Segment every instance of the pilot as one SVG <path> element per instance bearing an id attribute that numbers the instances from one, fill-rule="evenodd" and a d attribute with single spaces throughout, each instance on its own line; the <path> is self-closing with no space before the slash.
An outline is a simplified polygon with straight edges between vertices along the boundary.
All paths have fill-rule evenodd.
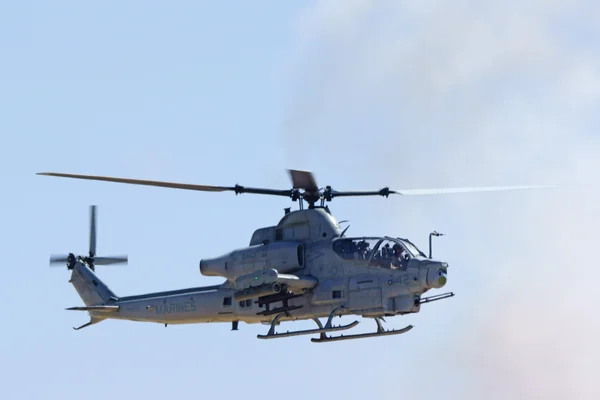
<path id="1" fill-rule="evenodd" d="M 366 259 L 365 260 L 369 258 L 371 250 L 370 248 L 370 244 L 368 242 L 364 242 L 364 244 L 361 250 L 362 254 L 362 259 Z"/>
<path id="2" fill-rule="evenodd" d="M 367 254 L 369 245 L 366 241 L 362 240 L 357 244 L 357 251 L 355 254 L 355 259 L 359 259 L 363 260 L 367 258 Z"/>
<path id="3" fill-rule="evenodd" d="M 386 243 L 383 248 L 382 251 L 382 258 L 389 259 L 391 256 L 392 252 L 390 248 L 390 244 L 388 243 Z"/>
<path id="4" fill-rule="evenodd" d="M 392 267 L 393 269 L 397 269 L 404 268 L 406 264 L 406 260 L 404 258 L 404 251 L 400 245 L 396 243 L 393 247 Z"/>

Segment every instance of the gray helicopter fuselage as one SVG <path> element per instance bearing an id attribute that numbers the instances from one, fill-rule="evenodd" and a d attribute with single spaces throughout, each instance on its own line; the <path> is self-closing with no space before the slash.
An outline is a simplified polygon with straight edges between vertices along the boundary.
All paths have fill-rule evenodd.
<path id="1" fill-rule="evenodd" d="M 225 278 L 225 283 L 214 286 L 115 298 L 103 303 L 119 306 L 117 312 L 89 311 L 93 317 L 176 324 L 242 321 L 248 323 L 269 323 L 278 312 L 268 312 L 279 309 L 286 313 L 280 320 L 297 320 L 327 317 L 334 309 L 342 306 L 345 314 L 355 314 L 370 317 L 398 315 L 420 312 L 420 295 L 431 289 L 445 286 L 447 264 L 429 259 L 407 240 L 388 237 L 368 237 L 346 238 L 336 220 L 323 207 L 287 213 L 277 226 L 258 229 L 253 235 L 249 246 L 228 253 L 219 257 L 200 260 L 200 271 L 203 275 Z M 391 249 L 395 246 L 401 247 L 404 258 L 394 257 Z M 276 299 L 285 292 L 292 295 L 283 302 Z M 268 305 L 258 299 L 272 299 Z"/>

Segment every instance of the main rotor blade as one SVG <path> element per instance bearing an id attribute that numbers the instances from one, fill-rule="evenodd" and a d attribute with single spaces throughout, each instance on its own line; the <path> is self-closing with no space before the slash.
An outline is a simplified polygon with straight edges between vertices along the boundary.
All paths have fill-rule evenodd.
<path id="1" fill-rule="evenodd" d="M 50 256 L 50 264 L 64 264 L 68 262 L 68 255 L 64 254 L 56 255 L 54 254 Z"/>
<path id="2" fill-rule="evenodd" d="M 335 197 L 344 197 L 365 196 L 374 196 L 378 195 L 387 197 L 390 194 L 394 194 L 397 192 L 388 189 L 389 188 L 385 188 L 378 191 L 339 191 L 331 190 L 330 194 L 332 198 Z M 327 191 L 324 193 L 329 194 L 329 192 Z"/>
<path id="3" fill-rule="evenodd" d="M 126 256 L 114 256 L 110 257 L 94 257 L 93 264 L 96 265 L 112 265 L 116 264 L 127 263 L 128 261 L 128 257 Z"/>
<path id="4" fill-rule="evenodd" d="M 439 195 L 465 193 L 486 192 L 507 191 L 531 189 L 550 188 L 557 187 L 554 185 L 524 185 L 522 186 L 510 186 L 488 187 L 476 187 L 454 188 L 415 189 L 397 190 L 391 190 L 387 187 L 377 191 L 344 191 L 326 190 L 324 194 L 326 198 L 331 197 L 370 196 L 375 196 L 377 195 L 387 197 L 391 194 L 396 194 L 405 196 L 426 195 Z"/>
<path id="5" fill-rule="evenodd" d="M 96 207 L 97 206 L 94 205 L 90 206 L 90 241 L 89 256 L 92 257 L 96 254 Z"/>
<path id="6" fill-rule="evenodd" d="M 509 186 L 487 187 L 476 187 L 454 188 L 424 189 L 413 189 L 390 191 L 392 193 L 406 196 L 419 195 L 438 195 L 453 194 L 466 193 L 485 192 L 508 191 L 520 190 L 535 189 L 550 188 L 557 187 L 554 185 L 524 185 L 522 186 Z"/>
<path id="7" fill-rule="evenodd" d="M 140 185 L 162 187 L 189 190 L 214 192 L 233 191 L 237 194 L 246 193 L 284 196 L 291 197 L 293 192 L 292 190 L 283 190 L 256 188 L 251 188 L 238 185 L 229 187 L 221 186 L 201 185 L 169 182 L 111 177 L 71 174 L 59 173 L 37 173 L 37 175 L 72 178 L 76 179 L 93 180 Z"/>
<path id="8" fill-rule="evenodd" d="M 98 176 L 59 173 L 37 173 L 37 175 L 72 178 L 77 179 L 92 180 L 141 185 L 162 187 L 202 191 L 213 191 L 217 192 L 236 189 L 233 187 L 225 187 L 215 186 L 199 185 L 179 183 L 156 181 L 135 179 Z"/>
<path id="9" fill-rule="evenodd" d="M 316 181 L 312 173 L 308 171 L 294 170 L 288 170 L 293 183 L 293 189 L 303 189 L 308 192 L 314 193 L 319 191 Z"/>

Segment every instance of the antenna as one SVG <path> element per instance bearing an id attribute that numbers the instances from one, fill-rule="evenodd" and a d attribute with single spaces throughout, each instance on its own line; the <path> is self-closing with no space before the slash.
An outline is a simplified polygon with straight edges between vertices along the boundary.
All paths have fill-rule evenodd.
<path id="1" fill-rule="evenodd" d="M 433 258 L 432 257 L 432 236 L 436 236 L 437 237 L 445 235 L 441 233 L 436 232 L 438 231 L 434 231 L 429 234 L 429 259 Z"/>

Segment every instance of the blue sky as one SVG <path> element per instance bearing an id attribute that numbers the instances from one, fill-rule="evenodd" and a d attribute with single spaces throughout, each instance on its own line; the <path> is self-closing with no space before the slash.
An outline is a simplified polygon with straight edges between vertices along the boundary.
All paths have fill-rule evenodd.
<path id="1" fill-rule="evenodd" d="M 438 197 L 338 200 L 330 205 L 337 218 L 351 220 L 349 234 L 407 236 L 426 251 L 428 233 L 434 228 L 448 235 L 434 242 L 434 254 L 450 262 L 448 290 L 458 292 L 455 298 L 423 307 L 421 314 L 388 320 L 388 327 L 416 326 L 410 333 L 397 337 L 317 345 L 302 337 L 269 341 L 256 340 L 268 327 L 241 325 L 238 333 L 223 325 L 168 326 L 110 320 L 75 333 L 71 328 L 87 321 L 87 315 L 63 310 L 82 303 L 69 283 L 67 270 L 47 267 L 50 252 L 85 252 L 88 245 L 88 205 L 99 205 L 98 252 L 106 255 L 127 253 L 130 261 L 127 267 L 98 268 L 98 275 L 119 295 L 214 284 L 220 280 L 199 275 L 198 261 L 247 245 L 255 228 L 275 224 L 291 204 L 284 199 L 245 195 L 201 193 L 34 176 L 43 170 L 208 184 L 289 188 L 286 168 L 311 169 L 321 186 L 330 184 L 339 189 L 422 188 L 430 187 L 595 182 L 600 170 L 597 108 L 600 100 L 598 6 L 592 2 L 456 2 L 301 2 L 106 2 L 98 3 L 64 2 L 9 2 L 0 6 L 0 163 L 4 187 L 0 202 L 5 305 L 0 355 L 3 361 L 0 381 L 8 398 L 114 398 L 182 396 L 263 398 L 282 394 L 291 399 L 335 396 L 396 399 L 403 395 L 424 398 L 505 398 L 513 396 L 590 399 L 600 396 L 592 371 L 600 351 L 595 342 L 600 330 L 593 292 L 599 283 L 593 259 L 599 214 L 597 188 Z M 366 319 L 358 329 L 369 332 L 375 325 Z M 312 324 L 298 322 L 288 328 L 301 329 Z"/>

